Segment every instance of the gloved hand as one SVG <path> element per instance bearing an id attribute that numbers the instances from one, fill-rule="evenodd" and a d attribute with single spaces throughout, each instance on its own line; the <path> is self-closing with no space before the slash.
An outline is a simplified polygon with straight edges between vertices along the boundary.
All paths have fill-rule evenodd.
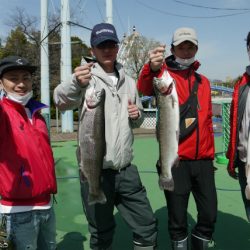
<path id="1" fill-rule="evenodd" d="M 238 173 L 235 168 L 231 169 L 231 167 L 230 169 L 228 164 L 227 169 L 228 173 L 231 178 L 232 176 L 232 178 L 237 180 L 238 178 Z"/>

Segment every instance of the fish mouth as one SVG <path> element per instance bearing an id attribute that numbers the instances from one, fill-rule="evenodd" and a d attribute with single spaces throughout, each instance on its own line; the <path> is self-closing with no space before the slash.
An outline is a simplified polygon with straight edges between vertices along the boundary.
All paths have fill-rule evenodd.
<path id="1" fill-rule="evenodd" d="M 92 109 L 98 106 L 99 103 L 100 102 L 92 99 L 88 99 L 90 100 L 86 100 L 87 107 L 91 109 Z"/>

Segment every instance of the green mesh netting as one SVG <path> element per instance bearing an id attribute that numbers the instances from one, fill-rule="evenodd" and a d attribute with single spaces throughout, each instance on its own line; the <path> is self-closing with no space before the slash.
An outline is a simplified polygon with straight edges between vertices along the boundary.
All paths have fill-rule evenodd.
<path id="1" fill-rule="evenodd" d="M 221 105 L 222 121 L 222 149 L 218 151 L 220 151 L 220 153 L 216 154 L 216 162 L 220 164 L 226 164 L 228 163 L 228 159 L 227 159 L 225 154 L 228 148 L 229 141 L 230 137 L 230 114 L 231 98 L 227 99 L 223 99 L 219 101 L 213 101 L 213 103 L 219 104 Z"/>
<path id="2" fill-rule="evenodd" d="M 230 110 L 231 102 L 227 103 L 226 102 L 222 104 L 222 124 L 223 142 L 223 152 L 226 152 L 228 147 L 230 136 Z"/>

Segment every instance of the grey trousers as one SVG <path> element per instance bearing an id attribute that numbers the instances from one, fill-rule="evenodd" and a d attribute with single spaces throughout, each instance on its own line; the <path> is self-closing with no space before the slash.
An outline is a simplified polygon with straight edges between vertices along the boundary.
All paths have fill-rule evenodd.
<path id="1" fill-rule="evenodd" d="M 152 246 L 156 245 L 157 235 L 157 224 L 150 204 L 147 198 L 145 189 L 141 182 L 137 167 L 133 165 L 130 165 L 120 171 L 108 169 L 102 171 L 101 184 L 107 200 L 105 204 L 88 205 L 88 184 L 80 172 L 81 193 L 84 212 L 88 221 L 90 234 L 91 234 L 90 243 L 91 249 L 106 249 L 111 246 L 115 229 L 114 208 L 115 206 L 120 214 L 132 230 L 134 241 L 140 243 L 144 246 Z"/>

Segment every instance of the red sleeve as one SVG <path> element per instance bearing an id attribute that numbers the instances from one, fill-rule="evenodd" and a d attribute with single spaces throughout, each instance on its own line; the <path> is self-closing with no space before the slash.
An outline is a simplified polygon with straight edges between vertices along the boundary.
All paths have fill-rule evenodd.
<path id="1" fill-rule="evenodd" d="M 157 72 L 153 72 L 150 68 L 149 62 L 148 64 L 145 64 L 142 70 L 138 79 L 137 84 L 138 91 L 144 95 L 148 96 L 152 96 L 153 94 L 153 78 L 156 77 L 160 77 L 163 73 L 164 70 L 163 67 L 158 71 Z"/>
<path id="2" fill-rule="evenodd" d="M 238 102 L 239 88 L 241 84 L 241 81 L 239 81 L 235 84 L 234 91 L 232 96 L 232 100 L 230 108 L 230 135 L 227 152 L 226 151 L 226 156 L 229 160 L 229 167 L 231 170 L 235 168 L 233 160 L 235 153 L 236 143 L 237 137 L 236 139 L 237 130 L 236 132 L 237 125 L 238 109 L 237 111 Z"/>

